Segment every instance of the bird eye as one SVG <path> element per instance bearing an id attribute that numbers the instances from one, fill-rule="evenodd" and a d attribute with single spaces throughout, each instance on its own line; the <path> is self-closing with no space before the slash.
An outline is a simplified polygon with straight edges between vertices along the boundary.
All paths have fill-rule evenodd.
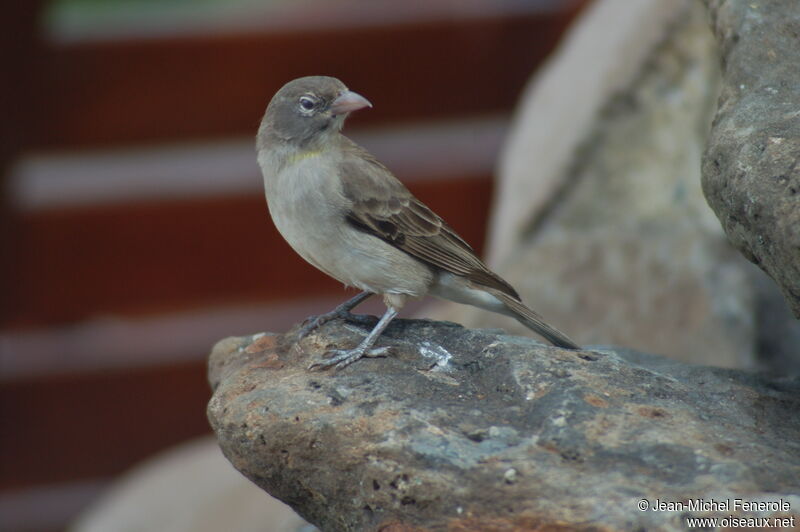
<path id="1" fill-rule="evenodd" d="M 316 105 L 315 100 L 308 96 L 304 96 L 300 98 L 299 103 L 301 108 L 306 111 L 311 111 Z"/>

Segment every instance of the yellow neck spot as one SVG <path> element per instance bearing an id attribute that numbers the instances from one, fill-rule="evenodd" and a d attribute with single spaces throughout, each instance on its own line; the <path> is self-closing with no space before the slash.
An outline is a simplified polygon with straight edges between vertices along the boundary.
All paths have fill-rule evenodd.
<path id="1" fill-rule="evenodd" d="M 311 158 L 321 155 L 325 151 L 322 149 L 318 149 L 314 150 L 310 150 L 298 152 L 290 156 L 287 162 L 290 165 Z"/>

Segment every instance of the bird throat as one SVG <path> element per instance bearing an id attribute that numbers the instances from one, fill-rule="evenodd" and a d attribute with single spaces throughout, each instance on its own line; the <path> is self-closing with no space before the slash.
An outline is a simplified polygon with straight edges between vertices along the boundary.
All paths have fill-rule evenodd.
<path id="1" fill-rule="evenodd" d="M 316 157 L 324 153 L 325 149 L 319 148 L 321 149 L 310 149 L 298 151 L 290 155 L 287 160 L 287 165 L 292 165 L 301 161 L 315 157 Z"/>

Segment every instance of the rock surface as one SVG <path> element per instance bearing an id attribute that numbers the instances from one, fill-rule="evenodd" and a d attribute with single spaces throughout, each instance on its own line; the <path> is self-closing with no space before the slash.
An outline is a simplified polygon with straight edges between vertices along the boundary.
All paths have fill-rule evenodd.
<path id="1" fill-rule="evenodd" d="M 596 0 L 584 13 L 547 69 L 527 89 L 498 168 L 497 206 L 493 211 L 490 264 L 520 292 L 530 306 L 581 343 L 622 345 L 699 364 L 800 373 L 800 324 L 792 315 L 775 285 L 731 246 L 701 190 L 702 153 L 714 113 L 720 84 L 719 55 L 703 4 L 694 0 Z M 433 315 L 475 327 L 506 327 L 515 334 L 529 334 L 511 319 L 451 303 Z"/>
<path id="2" fill-rule="evenodd" d="M 706 0 L 721 53 L 723 69 L 723 86 L 714 123 L 703 160 L 703 188 L 709 203 L 720 220 L 728 237 L 737 249 L 771 276 L 780 287 L 795 316 L 800 317 L 800 69 L 797 64 L 800 51 L 800 11 L 796 0 Z"/>
<path id="3" fill-rule="evenodd" d="M 239 471 L 324 531 L 367 530 L 684 530 L 686 516 L 712 515 L 701 511 L 639 511 L 639 500 L 670 502 L 700 499 L 784 500 L 790 509 L 761 515 L 799 516 L 800 502 L 800 379 L 771 380 L 746 372 L 686 365 L 661 357 L 623 350 L 566 351 L 494 330 L 472 330 L 444 322 L 396 320 L 378 343 L 394 347 L 389 358 L 362 360 L 340 372 L 313 372 L 306 369 L 330 347 L 351 347 L 360 341 L 365 331 L 354 324 L 333 321 L 297 344 L 294 330 L 284 335 L 265 334 L 225 339 L 216 345 L 209 360 L 209 378 L 214 390 L 207 412 L 224 454 Z"/>
<path id="4" fill-rule="evenodd" d="M 565 189 L 548 208 L 537 207 L 536 200 L 542 192 L 543 170 L 540 135 L 549 134 L 551 123 L 563 121 L 561 117 L 526 115 L 529 127 L 513 131 L 501 164 L 501 191 L 516 188 L 516 203 L 531 199 L 526 224 L 519 227 L 516 244 L 497 264 L 499 273 L 518 289 L 530 306 L 582 343 L 622 345 L 687 361 L 725 367 L 752 367 L 756 365 L 753 290 L 745 270 L 750 266 L 729 246 L 714 214 L 707 205 L 700 186 L 701 156 L 714 108 L 719 77 L 717 53 L 702 4 L 680 0 L 638 2 L 632 13 L 628 1 L 602 0 L 586 15 L 568 47 L 582 47 L 583 55 L 559 57 L 562 68 L 583 71 L 579 67 L 592 61 L 591 48 L 609 40 L 608 20 L 619 20 L 619 34 L 611 41 L 625 43 L 633 52 L 603 55 L 598 60 L 606 77 L 622 69 L 628 73 L 615 92 L 606 92 L 583 131 L 582 143 L 572 147 L 571 157 L 557 166 Z M 505 327 L 517 335 L 526 333 L 512 321 L 475 309 L 458 306 L 442 317 L 472 326 Z M 560 78 L 562 104 L 586 100 L 582 92 L 592 92 L 592 85 Z M 640 15 L 646 15 L 651 33 L 642 35 Z M 528 95 L 534 103 L 542 99 L 541 92 Z M 496 210 L 497 220 L 505 217 L 505 207 Z M 523 193 L 524 174 L 528 176 L 527 193 Z"/>
<path id="5" fill-rule="evenodd" d="M 536 74 L 526 88 L 515 112 L 512 127 L 498 164 L 498 181 L 494 196 L 495 202 L 487 245 L 489 262 L 497 266 L 516 248 L 518 239 L 534 219 L 540 217 L 571 180 L 569 169 L 590 137 L 597 134 L 599 117 L 611 98 L 628 90 L 640 76 L 643 66 L 652 55 L 655 48 L 666 39 L 694 0 L 593 0 L 573 24 L 556 52 Z M 714 41 L 704 21 L 702 29 L 709 43 Z M 716 62 L 708 61 L 716 76 Z"/>

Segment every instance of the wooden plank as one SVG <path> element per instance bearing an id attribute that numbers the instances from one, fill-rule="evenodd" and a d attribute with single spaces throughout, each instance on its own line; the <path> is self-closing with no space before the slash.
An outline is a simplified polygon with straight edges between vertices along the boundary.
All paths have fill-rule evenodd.
<path id="1" fill-rule="evenodd" d="M 19 239 L 13 253 L 12 284 L 5 300 L 6 314 L 2 327 L 14 327 L 65 323 L 104 313 L 155 313 L 209 305 L 280 300 L 339 292 L 342 286 L 303 261 L 287 246 L 270 221 L 262 194 L 91 207 L 28 212 L 18 222 Z M 456 176 L 425 181 L 423 175 L 410 186 L 413 192 L 450 222 L 478 251 L 482 248 L 491 195 L 491 176 Z"/>
<path id="2" fill-rule="evenodd" d="M 13 258 L 9 252 L 15 247 L 19 237 L 13 212 L 13 201 L 10 189 L 10 176 L 12 167 L 20 153 L 30 142 L 32 126 L 31 113 L 32 104 L 30 100 L 34 87 L 34 73 L 40 64 L 41 54 L 36 31 L 43 0 L 15 1 L 3 3 L 3 14 L 0 18 L 0 63 L 2 70 L 3 80 L 0 84 L 0 167 L 0 294 L 7 294 L 12 286 Z M 4 313 L 4 305 L 0 302 L 0 319 Z"/>
<path id="3" fill-rule="evenodd" d="M 42 485 L 20 490 L 0 491 L 0 515 L 2 515 L 2 531 L 30 532 L 64 532 L 67 528 L 89 505 L 98 500 L 111 485 L 111 479 L 92 479 L 87 481 Z"/>
<path id="4" fill-rule="evenodd" d="M 203 35 L 49 45 L 38 103 L 39 116 L 34 147 L 58 149 L 158 141 L 177 138 L 204 138 L 253 133 L 271 95 L 287 80 L 314 73 L 338 76 L 353 89 L 369 96 L 376 109 L 358 118 L 360 123 L 430 120 L 470 113 L 508 111 L 531 73 L 552 48 L 581 2 L 569 1 L 559 10 L 523 10 L 482 17 L 464 17 L 368 26 L 318 28 L 281 32 Z"/>
<path id="5" fill-rule="evenodd" d="M 18 381 L 0 384 L 0 457 L 0 490 L 18 489 L 40 484 L 117 475 L 138 461 L 166 447 L 209 432 L 204 409 L 211 393 L 206 380 L 206 370 L 202 361 L 171 366 L 111 372 L 101 372 Z"/>
<path id="6" fill-rule="evenodd" d="M 15 138 L 14 148 L 65 149 L 252 134 L 268 98 L 286 79 L 311 73 L 335 74 L 372 99 L 377 110 L 357 119 L 362 123 L 407 122 L 510 109 L 520 88 L 554 43 L 578 4 L 566 2 L 562 13 L 526 14 L 357 28 L 160 38 L 148 40 L 62 44 L 50 43 L 43 58 L 20 52 L 16 65 L 36 70 L 34 82 L 18 86 L 17 96 L 4 99 L 27 111 L 5 125 Z M 340 286 L 298 259 L 279 238 L 266 215 L 263 196 L 254 195 L 29 212 L 9 221 L 14 223 L 14 241 L 4 243 L 0 255 L 10 259 L 9 290 L 3 292 L 3 327 L 71 322 L 100 313 L 153 313 L 221 303 L 274 300 L 324 293 L 340 293 Z M 208 431 L 204 411 L 209 396 L 203 363 L 191 362 L 167 366 L 22 379 L 0 386 L 0 490 L 12 490 L 47 483 L 113 476 L 160 449 Z M 456 176 L 411 187 L 479 250 L 483 241 L 491 191 L 490 176 Z M 3 24 L 12 44 L 18 38 L 14 24 Z"/>

